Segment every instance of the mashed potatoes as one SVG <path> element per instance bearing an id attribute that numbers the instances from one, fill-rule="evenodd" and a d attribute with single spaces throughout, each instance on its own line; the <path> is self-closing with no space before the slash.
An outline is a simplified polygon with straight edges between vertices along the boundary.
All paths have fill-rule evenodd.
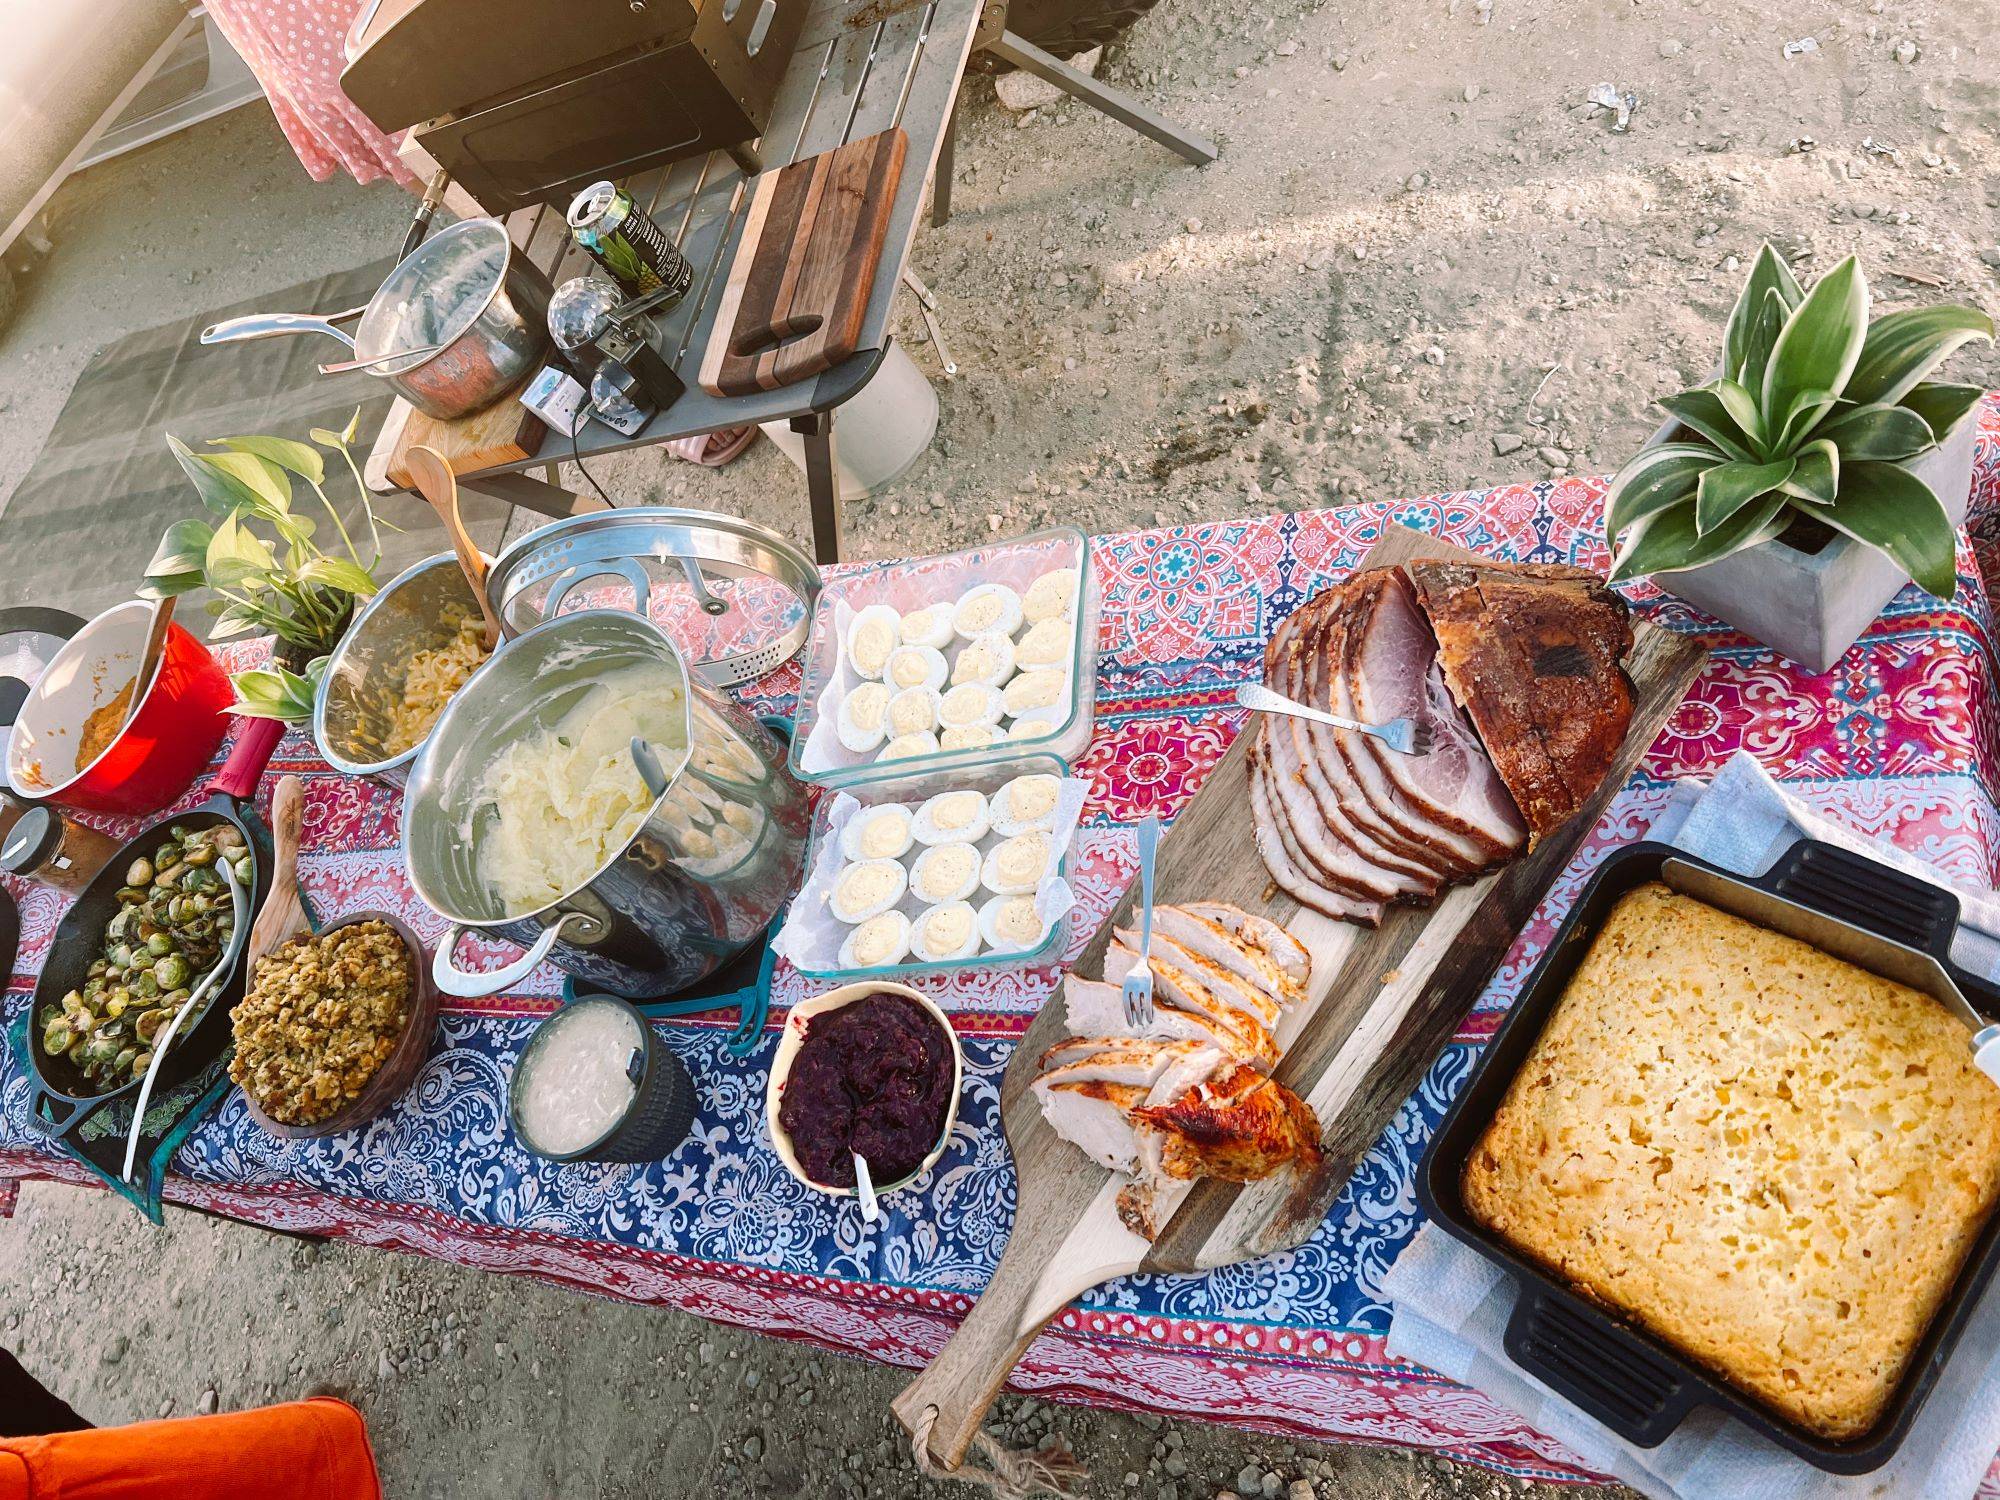
<path id="1" fill-rule="evenodd" d="M 663 765 L 672 770 L 684 746 L 686 709 L 681 689 L 656 667 L 632 667 L 605 677 L 559 720 L 508 746 L 484 774 L 476 806 L 493 805 L 498 818 L 481 842 L 480 871 L 512 916 L 546 907 L 587 882 L 637 829 L 653 802 L 633 762 L 629 744 L 636 735 L 650 741 Z"/>

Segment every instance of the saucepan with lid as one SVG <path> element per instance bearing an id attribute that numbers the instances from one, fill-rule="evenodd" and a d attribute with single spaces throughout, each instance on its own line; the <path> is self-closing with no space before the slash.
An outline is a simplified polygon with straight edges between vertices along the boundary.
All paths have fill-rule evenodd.
<path id="1" fill-rule="evenodd" d="M 402 834 L 412 884 L 425 902 L 452 923 L 437 946 L 433 972 L 440 990 L 459 997 L 498 993 L 520 983 L 545 957 L 591 988 L 630 998 L 676 993 L 708 976 L 762 934 L 799 881 L 807 819 L 806 794 L 785 765 L 785 747 L 757 719 L 695 678 L 674 642 L 651 622 L 621 611 L 593 610 L 560 616 L 504 642 L 449 703 L 419 754 L 405 791 Z M 509 877 L 494 861 L 523 857 L 569 830 L 526 844 L 503 829 L 505 788 L 492 770 L 509 748 L 588 731 L 566 721 L 595 690 L 612 677 L 653 701 L 653 750 L 664 782 L 630 832 L 610 831 L 610 853 L 592 873 L 533 907 L 510 906 L 495 880 Z M 521 958 L 498 969 L 474 973 L 456 967 L 454 952 L 468 931 L 527 950 Z M 601 794 L 605 780 L 588 787 L 554 787 L 554 799 L 575 806 Z M 613 785 L 627 768 L 608 750 L 603 772 Z M 625 744 L 623 727 L 606 744 Z"/>
<path id="2" fill-rule="evenodd" d="M 500 220 L 465 219 L 431 237 L 398 263 L 367 305 L 326 316 L 286 313 L 249 315 L 209 326 L 199 337 L 204 346 L 312 332 L 327 335 L 350 347 L 357 363 L 385 380 L 418 410 L 441 421 L 456 419 L 494 404 L 538 367 L 550 342 L 545 317 L 553 289 L 546 275 L 513 244 Z M 351 336 L 341 325 L 359 320 Z"/>

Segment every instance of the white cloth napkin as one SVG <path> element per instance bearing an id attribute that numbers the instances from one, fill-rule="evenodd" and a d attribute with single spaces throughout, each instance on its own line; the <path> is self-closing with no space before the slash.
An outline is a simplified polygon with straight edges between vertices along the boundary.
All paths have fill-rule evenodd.
<path id="1" fill-rule="evenodd" d="M 1989 1290 L 1897 1456 L 1874 1474 L 1849 1477 L 1826 1474 L 1713 1409 L 1698 1409 L 1657 1449 L 1633 1448 L 1514 1365 L 1504 1354 L 1501 1340 L 1517 1293 L 1512 1281 L 1489 1261 L 1431 1224 L 1422 1228 L 1384 1278 L 1383 1294 L 1394 1305 L 1387 1350 L 1477 1389 L 1563 1443 L 1589 1465 L 1661 1500 L 1851 1500 L 1862 1496 L 1959 1500 L 1974 1494 L 2000 1446 L 2000 1289 Z M 1786 847 L 1803 836 L 1825 840 L 1937 883 L 1937 872 L 1913 857 L 1838 827 L 1783 792 L 1751 757 L 1738 752 L 1708 784 L 1682 782 L 1649 834 L 1745 875 L 1763 873 Z M 2000 978 L 2000 902 L 1954 889 L 1964 907 L 1953 957 L 1966 969 Z"/>

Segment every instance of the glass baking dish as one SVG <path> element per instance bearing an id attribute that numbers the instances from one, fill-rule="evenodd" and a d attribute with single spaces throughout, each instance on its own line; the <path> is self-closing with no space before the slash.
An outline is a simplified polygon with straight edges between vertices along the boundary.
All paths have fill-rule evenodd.
<path id="1" fill-rule="evenodd" d="M 857 784 L 842 789 L 864 807 L 900 802 L 915 807 L 937 793 L 968 789 L 990 795 L 1015 777 L 1042 772 L 1069 779 L 1072 769 L 1059 757 L 1042 752 L 1015 753 L 995 759 L 989 747 L 985 765 L 929 769 Z M 930 962 L 911 955 L 896 964 L 850 968 L 835 966 L 822 969 L 795 965 L 806 978 L 847 982 L 897 978 L 919 973 L 939 973 L 971 968 L 1012 969 L 1054 962 L 1061 951 L 1070 917 L 1066 912 L 1034 948 L 1004 955 L 986 952 L 964 959 Z M 809 834 L 804 867 L 809 881 L 829 836 L 829 823 L 836 794 L 830 793 L 817 799 Z M 1080 815 L 1054 871 L 1058 878 L 1071 883 L 1081 822 Z"/>
<path id="2" fill-rule="evenodd" d="M 827 787 L 849 787 L 886 777 L 936 769 L 966 769 L 1027 752 L 1043 752 L 1073 764 L 1087 747 L 1091 734 L 1097 662 L 1101 587 L 1092 567 L 1088 539 L 1077 527 L 1057 527 L 941 556 L 886 563 L 827 582 L 815 604 L 807 644 L 789 765 L 799 778 Z M 1021 592 L 1042 575 L 1063 568 L 1076 568 L 1079 580 L 1067 699 L 1050 717 L 1050 733 L 1029 738 L 1005 739 L 992 745 L 885 760 L 876 759 L 877 751 L 853 752 L 841 745 L 833 729 L 842 697 L 855 678 L 842 664 L 835 619 L 840 604 L 856 612 L 870 605 L 886 604 L 905 614 L 935 604 L 952 602 L 975 585 L 999 581 Z"/>

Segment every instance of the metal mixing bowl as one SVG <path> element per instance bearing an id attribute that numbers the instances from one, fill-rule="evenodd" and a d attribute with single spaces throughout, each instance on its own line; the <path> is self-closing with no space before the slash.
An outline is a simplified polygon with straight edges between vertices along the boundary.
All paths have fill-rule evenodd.
<path id="1" fill-rule="evenodd" d="M 312 731 L 318 752 L 331 766 L 347 775 L 377 777 L 396 785 L 403 785 L 424 741 L 392 755 L 385 748 L 387 706 L 400 687 L 413 653 L 439 643 L 447 630 L 446 609 L 455 602 L 477 617 L 480 603 L 450 551 L 412 565 L 379 591 L 355 620 L 333 654 L 315 697 Z"/>

